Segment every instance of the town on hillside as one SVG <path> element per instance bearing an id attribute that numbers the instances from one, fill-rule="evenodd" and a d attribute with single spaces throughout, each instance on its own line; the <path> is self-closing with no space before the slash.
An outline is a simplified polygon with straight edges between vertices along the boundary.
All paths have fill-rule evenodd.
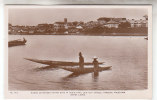
<path id="1" fill-rule="evenodd" d="M 19 25 L 15 25 L 15 26 L 10 23 L 8 25 L 8 33 L 11 35 L 105 35 L 103 36 L 112 35 L 139 35 L 146 36 L 148 33 L 148 17 L 147 15 L 143 15 L 144 19 L 137 19 L 139 20 L 131 19 L 121 18 L 105 17 L 101 17 L 96 20 L 98 21 L 91 21 L 87 22 L 79 21 L 68 22 L 68 18 L 64 18 L 64 21 L 57 22 L 50 24 L 44 23 L 46 24 L 39 24 L 35 26 L 29 26 Z"/>

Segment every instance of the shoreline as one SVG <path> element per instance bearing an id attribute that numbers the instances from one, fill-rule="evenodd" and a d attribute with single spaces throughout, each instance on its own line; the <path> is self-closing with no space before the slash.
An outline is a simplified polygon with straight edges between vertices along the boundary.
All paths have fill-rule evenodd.
<path id="1" fill-rule="evenodd" d="M 74 34 L 76 33 L 70 34 L 66 34 L 62 33 L 58 34 L 46 33 L 47 34 L 43 33 L 42 34 L 40 33 L 36 33 L 34 34 L 7 34 L 10 35 L 59 35 L 57 36 L 61 35 L 64 36 L 62 35 L 69 36 L 148 36 L 148 34 L 146 33 L 113 33 L 105 34 L 107 33 L 98 35 L 94 34 L 90 35 L 92 34 Z"/>

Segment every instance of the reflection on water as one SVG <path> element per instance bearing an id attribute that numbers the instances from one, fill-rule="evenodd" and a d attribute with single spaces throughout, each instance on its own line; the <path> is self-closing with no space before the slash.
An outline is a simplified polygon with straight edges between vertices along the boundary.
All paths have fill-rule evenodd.
<path id="1" fill-rule="evenodd" d="M 34 71 L 43 71 L 52 70 L 50 71 L 55 70 L 59 69 L 51 66 L 47 66 L 45 67 L 40 67 L 34 68 Z"/>
<path id="2" fill-rule="evenodd" d="M 124 90 L 147 89 L 147 41 L 143 38 L 145 37 L 137 36 L 132 37 L 128 36 L 118 37 L 106 36 L 53 36 L 39 35 L 35 36 L 35 35 L 30 36 L 24 35 L 20 36 L 16 35 L 9 36 L 9 40 L 19 39 L 24 37 L 28 40 L 25 46 L 18 46 L 9 48 L 9 89 L 12 90 L 96 90 Z M 101 67 L 111 65 L 113 70 L 104 71 L 97 73 L 90 73 L 81 75 L 77 75 L 59 68 L 54 68 L 50 66 L 39 64 L 25 60 L 24 58 L 30 58 L 47 60 L 66 61 L 78 61 L 78 54 L 80 51 L 84 54 L 85 61 L 92 62 L 93 56 L 97 56 L 99 61 L 105 62 L 105 65 Z M 88 67 L 93 67 L 92 65 Z"/>

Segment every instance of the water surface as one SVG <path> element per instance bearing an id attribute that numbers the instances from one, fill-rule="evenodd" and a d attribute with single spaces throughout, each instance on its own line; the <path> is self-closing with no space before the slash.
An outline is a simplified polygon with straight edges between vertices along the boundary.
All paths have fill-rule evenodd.
<path id="1" fill-rule="evenodd" d="M 21 39 L 24 37 L 28 40 L 25 46 L 8 47 L 9 55 L 9 89 L 12 90 L 135 90 L 137 89 L 142 90 L 147 88 L 147 44 L 148 46 L 147 40 L 145 40 L 143 36 L 64 36 L 42 35 L 10 35 L 8 40 Z M 92 61 L 93 56 L 97 56 L 99 61 L 105 61 L 105 66 L 112 65 L 112 70 L 100 72 L 98 77 L 93 77 L 93 73 L 86 74 L 74 77 L 68 77 L 72 73 L 61 69 L 54 69 L 38 70 L 38 68 L 46 66 L 46 65 L 39 64 L 25 60 L 24 58 L 31 58 L 47 60 L 73 61 L 79 61 L 78 53 L 81 51 L 86 61 Z"/>

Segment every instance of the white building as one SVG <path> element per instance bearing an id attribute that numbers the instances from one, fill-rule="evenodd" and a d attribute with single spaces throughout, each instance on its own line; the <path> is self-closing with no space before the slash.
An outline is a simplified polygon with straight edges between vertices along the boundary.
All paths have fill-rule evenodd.
<path id="1" fill-rule="evenodd" d="M 54 31 L 58 31 L 60 29 L 64 29 L 65 27 L 65 23 L 63 22 L 55 22 L 54 25 Z"/>
<path id="2" fill-rule="evenodd" d="M 141 20 L 137 20 L 131 19 L 133 20 L 128 20 L 128 21 L 131 25 L 132 29 L 134 27 L 148 27 L 148 20 L 144 20 L 140 19 Z"/>
<path id="3" fill-rule="evenodd" d="M 112 20 L 111 20 L 107 22 L 108 23 L 104 25 L 105 27 L 112 28 L 118 28 L 119 24 L 120 23 Z"/>

